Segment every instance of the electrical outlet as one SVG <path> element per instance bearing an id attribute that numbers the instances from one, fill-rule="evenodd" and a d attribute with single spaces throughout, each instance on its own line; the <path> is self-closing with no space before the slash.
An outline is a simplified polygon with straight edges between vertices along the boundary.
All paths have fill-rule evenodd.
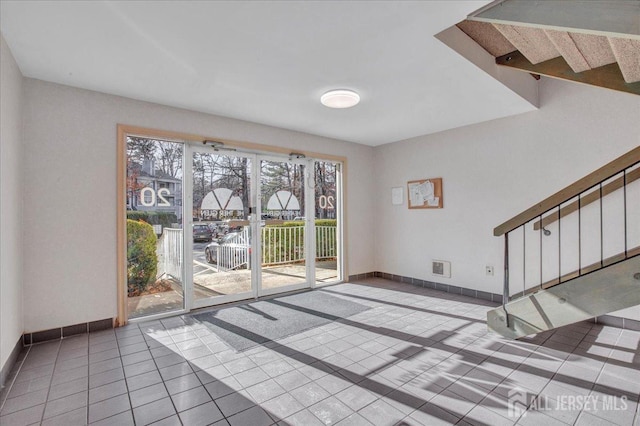
<path id="1" fill-rule="evenodd" d="M 489 276 L 493 276 L 494 274 L 494 270 L 493 266 L 486 265 L 486 275 Z"/>

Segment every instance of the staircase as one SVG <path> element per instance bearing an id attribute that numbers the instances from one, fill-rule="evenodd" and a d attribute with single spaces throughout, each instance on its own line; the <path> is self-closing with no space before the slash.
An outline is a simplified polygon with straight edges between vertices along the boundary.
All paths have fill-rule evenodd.
<path id="1" fill-rule="evenodd" d="M 505 258 L 505 274 L 502 306 L 487 312 L 487 324 L 489 329 L 509 338 L 517 338 L 581 321 L 640 304 L 640 146 L 629 152 L 516 216 L 494 229 L 494 236 L 504 236 Z"/>
<path id="2" fill-rule="evenodd" d="M 497 59 L 495 63 L 532 73 L 537 76 L 542 75 L 585 83 L 636 94 L 640 94 L 640 27 L 637 23 L 640 18 L 640 2 L 616 0 L 605 2 L 581 1 L 529 1 L 506 0 L 492 3 L 488 7 L 475 12 L 456 26 Z"/>

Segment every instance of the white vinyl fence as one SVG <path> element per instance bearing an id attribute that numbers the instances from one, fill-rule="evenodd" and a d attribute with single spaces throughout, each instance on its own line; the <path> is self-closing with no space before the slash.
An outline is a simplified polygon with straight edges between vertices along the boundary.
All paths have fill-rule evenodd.
<path id="1" fill-rule="evenodd" d="M 302 261 L 305 257 L 304 248 L 304 226 L 284 227 L 271 226 L 262 228 L 261 236 L 262 250 L 262 265 L 273 265 L 291 263 Z M 321 260 L 335 258 L 337 254 L 336 247 L 336 227 L 330 226 L 316 226 L 316 260 Z"/>
<path id="2" fill-rule="evenodd" d="M 316 260 L 322 260 L 335 258 L 337 255 L 336 230 L 336 226 L 316 226 Z"/>
<path id="3" fill-rule="evenodd" d="M 305 257 L 304 248 L 304 226 L 284 227 L 270 226 L 261 228 L 262 258 L 262 265 L 275 265 L 299 262 L 303 261 Z M 165 274 L 181 280 L 183 267 L 182 261 L 183 257 L 182 229 L 165 228 L 158 242 L 159 259 L 158 276 Z M 232 270 L 244 268 L 249 268 L 251 252 L 250 248 L 249 227 L 244 227 L 239 235 L 219 246 L 215 247 L 216 251 L 213 255 L 219 270 Z M 330 226 L 316 226 L 316 260 L 331 259 L 337 257 L 336 242 L 336 227 Z"/>
<path id="4" fill-rule="evenodd" d="M 273 265 L 290 263 L 300 261 L 304 258 L 304 227 L 299 226 L 293 227 L 263 227 L 261 230 L 262 260 L 262 265 Z"/>
<path id="5" fill-rule="evenodd" d="M 242 231 L 238 235 L 227 241 L 222 245 L 216 246 L 216 253 L 213 254 L 215 258 L 219 270 L 233 270 L 243 268 L 249 269 L 250 256 L 249 239 L 249 227 L 244 227 Z"/>
<path id="6" fill-rule="evenodd" d="M 162 257 L 159 262 L 158 267 L 158 277 L 166 274 L 182 281 L 182 273 L 183 267 L 182 262 L 183 256 L 182 229 L 164 228 L 163 232 L 158 244 L 162 248 L 161 253 Z"/>
<path id="7" fill-rule="evenodd" d="M 304 226 L 284 227 L 270 226 L 261 228 L 261 235 L 262 255 L 261 262 L 263 266 L 284 264 L 300 262 L 305 259 L 304 246 Z M 250 258 L 249 241 L 249 227 L 244 227 L 242 233 L 229 242 L 217 247 L 217 251 L 214 255 L 217 259 L 217 265 L 220 270 L 228 270 L 249 267 Z M 316 231 L 316 260 L 331 259 L 337 257 L 336 242 L 336 227 L 330 226 L 317 226 Z"/>

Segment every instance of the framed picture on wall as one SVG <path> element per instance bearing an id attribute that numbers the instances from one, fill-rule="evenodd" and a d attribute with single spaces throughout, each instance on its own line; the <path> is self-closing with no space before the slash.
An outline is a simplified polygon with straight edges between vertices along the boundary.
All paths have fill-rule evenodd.
<path id="1" fill-rule="evenodd" d="M 434 209 L 443 208 L 442 178 L 431 178 L 419 180 L 408 181 L 407 185 L 408 191 L 408 209 Z"/>

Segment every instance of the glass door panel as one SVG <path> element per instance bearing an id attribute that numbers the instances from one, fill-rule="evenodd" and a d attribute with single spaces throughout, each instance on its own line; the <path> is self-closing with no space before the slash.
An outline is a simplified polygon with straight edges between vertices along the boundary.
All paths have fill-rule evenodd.
<path id="1" fill-rule="evenodd" d="M 305 246 L 305 165 L 301 162 L 260 159 L 260 202 L 262 218 L 260 236 L 261 248 L 261 294 L 271 294 L 279 292 L 308 286 Z"/>
<path id="2" fill-rule="evenodd" d="M 326 161 L 314 161 L 315 203 L 315 279 L 316 285 L 326 284 L 339 280 L 339 236 L 339 195 L 337 191 L 339 187 L 339 174 L 340 164 Z"/>
<path id="3" fill-rule="evenodd" d="M 184 283 L 182 221 L 183 179 L 183 143 L 131 136 L 127 136 L 127 186 L 126 190 L 127 240 L 127 306 L 129 319 L 184 310 Z"/>
<path id="4" fill-rule="evenodd" d="M 255 294 L 251 266 L 252 240 L 250 213 L 252 203 L 251 188 L 252 158 L 221 153 L 211 150 L 198 150 L 192 154 L 192 199 L 193 217 L 192 267 L 194 307 L 198 307 L 248 298 Z"/>

